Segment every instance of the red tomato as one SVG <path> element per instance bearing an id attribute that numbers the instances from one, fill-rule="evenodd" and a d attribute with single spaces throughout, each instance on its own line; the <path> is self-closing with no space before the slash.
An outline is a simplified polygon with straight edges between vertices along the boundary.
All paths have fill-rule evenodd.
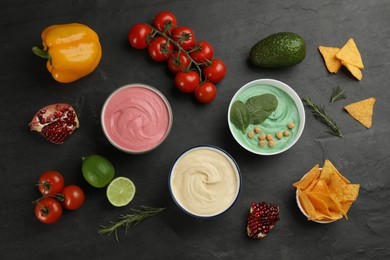
<path id="1" fill-rule="evenodd" d="M 47 197 L 47 198 L 40 199 L 37 203 L 35 207 L 35 214 L 37 218 L 37 219 L 46 224 L 51 224 L 57 221 L 61 218 L 62 214 L 62 208 L 60 202 L 55 199 L 51 197 Z"/>
<path id="2" fill-rule="evenodd" d="M 179 52 L 174 52 L 172 56 L 168 58 L 168 68 L 171 72 L 175 74 L 181 71 L 182 71 L 186 70 L 189 66 L 190 64 L 190 60 L 186 53 L 180 52 L 180 54 L 178 57 Z"/>
<path id="3" fill-rule="evenodd" d="M 40 177 L 38 182 L 39 190 L 43 195 L 53 194 L 57 194 L 61 192 L 64 186 L 64 179 L 62 175 L 57 171 L 47 171 L 43 173 Z"/>
<path id="4" fill-rule="evenodd" d="M 195 92 L 195 99 L 202 103 L 209 103 L 215 99 L 217 90 L 215 85 L 213 83 L 209 82 L 206 82 L 199 86 L 199 87 Z"/>
<path id="5" fill-rule="evenodd" d="M 128 35 L 128 40 L 132 47 L 133 47 L 137 49 L 143 49 L 147 47 L 148 47 L 149 43 L 148 42 L 148 37 L 149 35 L 152 31 L 151 27 L 146 24 L 136 24 L 129 30 Z"/>
<path id="6" fill-rule="evenodd" d="M 155 16 L 153 19 L 153 26 L 157 29 L 162 32 L 166 32 L 165 31 L 169 32 L 174 28 L 177 26 L 177 22 L 176 18 L 174 14 L 168 11 L 162 11 L 155 15 Z"/>
<path id="7" fill-rule="evenodd" d="M 213 83 L 216 83 L 220 81 L 225 77 L 226 73 L 226 66 L 223 61 L 219 59 L 214 59 L 216 60 L 212 60 L 210 65 L 207 65 L 203 67 L 202 71 L 205 78 L 209 81 Z"/>
<path id="8" fill-rule="evenodd" d="M 196 43 L 194 48 L 198 49 L 190 53 L 190 55 L 195 62 L 200 63 L 204 63 L 211 60 L 213 56 L 214 52 L 212 47 L 209 42 L 204 41 L 200 41 Z"/>
<path id="9" fill-rule="evenodd" d="M 83 190 L 78 186 L 74 185 L 69 185 L 64 188 L 62 192 L 64 199 L 62 203 L 65 208 L 69 210 L 74 210 L 79 208 L 83 205 L 85 198 Z"/>
<path id="10" fill-rule="evenodd" d="M 163 37 L 162 36 L 158 36 L 151 41 L 149 45 L 148 50 L 150 57 L 155 61 L 159 62 L 166 61 L 172 54 L 174 50 L 173 44 Z"/>
<path id="11" fill-rule="evenodd" d="M 175 86 L 182 92 L 187 93 L 194 92 L 198 87 L 200 82 L 200 78 L 198 73 L 194 71 L 190 71 L 188 72 L 180 72 L 176 74 L 175 79 Z"/>
<path id="12" fill-rule="evenodd" d="M 180 45 L 184 50 L 188 50 L 192 49 L 195 45 L 195 35 L 192 29 L 188 27 L 185 26 L 181 26 L 176 28 L 171 31 L 172 39 L 180 44 Z"/>

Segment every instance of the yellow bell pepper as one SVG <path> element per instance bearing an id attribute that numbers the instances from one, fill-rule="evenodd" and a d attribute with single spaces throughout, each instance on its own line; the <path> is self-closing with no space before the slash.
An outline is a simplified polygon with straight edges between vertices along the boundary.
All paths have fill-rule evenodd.
<path id="1" fill-rule="evenodd" d="M 97 33 L 87 26 L 82 24 L 74 23 L 69 24 L 53 25 L 46 28 L 41 34 L 43 47 L 43 50 L 33 46 L 33 52 L 40 57 L 47 58 L 47 68 L 55 80 L 62 83 L 67 83 L 75 81 L 91 73 L 99 64 L 102 54 L 102 50 Z"/>

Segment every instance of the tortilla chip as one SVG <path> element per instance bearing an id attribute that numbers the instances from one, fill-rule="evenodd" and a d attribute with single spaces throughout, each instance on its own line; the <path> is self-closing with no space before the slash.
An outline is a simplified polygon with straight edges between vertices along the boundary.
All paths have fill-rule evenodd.
<path id="1" fill-rule="evenodd" d="M 349 195 L 344 197 L 344 201 L 355 201 L 357 198 L 359 192 L 360 186 L 359 184 L 349 184 L 348 183 L 347 188 L 349 191 L 347 195 Z"/>
<path id="2" fill-rule="evenodd" d="M 340 68 L 342 66 L 341 59 L 340 61 L 337 57 L 336 59 L 336 53 L 341 49 L 332 47 L 319 46 L 319 50 L 325 62 L 325 64 L 327 68 L 330 73 L 337 73 Z"/>
<path id="3" fill-rule="evenodd" d="M 325 160 L 325 162 L 322 170 L 321 175 L 328 176 L 330 176 L 332 172 L 338 175 L 338 177 L 340 177 L 344 183 L 348 184 L 351 182 L 339 172 L 331 162 L 330 160 Z M 322 179 L 321 176 L 320 179 Z"/>
<path id="4" fill-rule="evenodd" d="M 320 174 L 319 165 L 320 164 L 317 164 L 299 181 L 293 184 L 293 186 L 297 188 L 302 190 L 306 190 L 313 181 L 313 180 L 317 179 Z"/>
<path id="5" fill-rule="evenodd" d="M 332 216 L 330 212 L 329 211 L 327 204 L 316 196 L 316 195 L 312 193 L 308 193 L 307 196 L 314 207 L 315 209 L 315 218 L 316 220 L 320 220 L 325 217 L 326 218 L 332 218 Z"/>
<path id="6" fill-rule="evenodd" d="M 345 110 L 355 119 L 362 124 L 367 128 L 371 128 L 372 124 L 373 110 L 376 99 L 373 97 L 354 103 L 350 104 L 344 107 Z"/>
<path id="7" fill-rule="evenodd" d="M 327 194 L 331 193 L 329 191 L 328 186 L 324 180 L 319 179 L 315 186 L 312 188 L 311 192 L 315 192 Z"/>
<path id="8" fill-rule="evenodd" d="M 336 53 L 336 57 L 341 60 L 341 61 L 350 65 L 352 65 L 360 69 L 363 69 L 364 67 L 362 60 L 361 55 L 352 37 L 346 43 L 340 50 L 340 51 Z"/>
<path id="9" fill-rule="evenodd" d="M 353 203 L 353 201 L 347 201 L 345 202 L 341 202 L 342 207 L 344 212 L 346 213 L 348 212 L 350 208 Z"/>
<path id="10" fill-rule="evenodd" d="M 347 218 L 346 214 L 344 211 L 340 202 L 337 198 L 337 197 L 332 194 L 326 194 L 318 192 L 313 192 L 313 196 L 314 195 L 319 199 L 325 202 L 329 211 L 331 215 L 331 219 L 338 219 L 342 217 L 343 215 Z"/>
<path id="11" fill-rule="evenodd" d="M 361 80 L 362 78 L 362 71 L 357 67 L 349 64 L 343 61 L 342 63 L 351 73 L 356 79 Z"/>
<path id="12" fill-rule="evenodd" d="M 299 189 L 298 190 L 298 197 L 301 205 L 304 210 L 308 216 L 309 219 L 315 219 L 316 217 L 315 209 L 313 205 L 310 200 L 304 192 Z"/>

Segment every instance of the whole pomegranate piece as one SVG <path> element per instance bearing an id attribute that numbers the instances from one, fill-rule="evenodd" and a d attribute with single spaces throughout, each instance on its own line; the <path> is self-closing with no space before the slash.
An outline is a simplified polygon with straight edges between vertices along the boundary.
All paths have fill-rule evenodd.
<path id="1" fill-rule="evenodd" d="M 269 204 L 265 202 L 258 203 L 252 202 L 251 205 L 249 214 L 248 218 L 247 231 L 248 236 L 254 238 L 264 238 L 274 226 L 279 219 L 279 207 L 273 204 Z"/>
<path id="2" fill-rule="evenodd" d="M 39 110 L 35 115 L 32 120 L 29 124 L 30 129 L 38 132 L 42 135 L 48 140 L 56 144 L 62 144 L 67 137 L 73 133 L 75 129 L 79 127 L 79 123 L 76 112 L 72 106 L 64 103 L 55 104 L 49 105 Z"/>

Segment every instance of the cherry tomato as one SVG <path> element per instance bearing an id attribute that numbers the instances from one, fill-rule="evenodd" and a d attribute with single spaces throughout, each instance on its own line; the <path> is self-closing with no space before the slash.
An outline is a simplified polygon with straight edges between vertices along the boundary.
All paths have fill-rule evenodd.
<path id="1" fill-rule="evenodd" d="M 185 71 L 189 66 L 190 64 L 190 60 L 186 53 L 180 52 L 174 52 L 172 56 L 168 58 L 168 68 L 171 72 L 175 74 L 181 71 Z"/>
<path id="2" fill-rule="evenodd" d="M 155 15 L 155 16 L 153 19 L 153 26 L 160 31 L 163 32 L 167 30 L 168 33 L 174 28 L 177 26 L 177 22 L 176 18 L 174 14 L 168 11 L 162 11 Z"/>
<path id="3" fill-rule="evenodd" d="M 210 65 L 207 65 L 203 67 L 202 71 L 205 78 L 209 81 L 213 83 L 216 83 L 220 81 L 225 77 L 226 73 L 226 66 L 222 60 L 218 59 L 213 59 L 215 60 L 212 60 Z"/>
<path id="4" fill-rule="evenodd" d="M 217 90 L 216 91 L 216 87 L 213 83 L 209 82 L 206 82 L 199 86 L 199 87 L 195 92 L 195 99 L 202 103 L 209 103 L 215 99 Z"/>
<path id="5" fill-rule="evenodd" d="M 187 72 L 178 72 L 175 77 L 175 86 L 182 92 L 187 93 L 194 92 L 198 87 L 200 82 L 200 78 L 198 73 L 194 71 L 191 71 Z"/>
<path id="6" fill-rule="evenodd" d="M 164 37 L 160 36 L 158 36 L 151 41 L 149 45 L 148 50 L 150 57 L 155 61 L 159 62 L 166 61 L 172 54 L 174 50 L 173 44 L 165 39 Z"/>
<path id="7" fill-rule="evenodd" d="M 84 192 L 83 191 L 79 186 L 73 185 L 69 185 L 64 188 L 62 192 L 64 199 L 62 203 L 65 208 L 69 210 L 74 210 L 79 208 L 83 205 L 85 198 Z"/>
<path id="8" fill-rule="evenodd" d="M 51 224 L 57 221 L 61 218 L 62 214 L 62 208 L 60 202 L 55 199 L 51 197 L 47 197 L 47 198 L 40 199 L 37 203 L 35 207 L 35 214 L 37 218 L 37 219 L 46 224 Z"/>
<path id="9" fill-rule="evenodd" d="M 132 47 L 136 48 L 137 49 L 143 49 L 147 47 L 148 47 L 149 43 L 148 42 L 148 37 L 151 32 L 152 32 L 152 28 L 146 24 L 136 24 L 129 30 L 128 35 L 128 40 Z"/>
<path id="10" fill-rule="evenodd" d="M 195 35 L 192 29 L 186 26 L 181 26 L 176 28 L 171 31 L 172 39 L 180 44 L 180 45 L 184 50 L 188 50 L 192 49 L 195 45 Z"/>
<path id="11" fill-rule="evenodd" d="M 52 170 L 50 171 L 43 172 L 38 181 L 39 190 L 43 195 L 56 194 L 61 192 L 64 186 L 64 179 L 62 175 L 57 171 Z"/>
<path id="12" fill-rule="evenodd" d="M 213 56 L 214 52 L 212 47 L 211 44 L 205 41 L 200 41 L 196 43 L 195 44 L 195 48 L 198 49 L 190 53 L 190 55 L 195 62 L 200 63 L 204 63 L 211 60 Z"/>

